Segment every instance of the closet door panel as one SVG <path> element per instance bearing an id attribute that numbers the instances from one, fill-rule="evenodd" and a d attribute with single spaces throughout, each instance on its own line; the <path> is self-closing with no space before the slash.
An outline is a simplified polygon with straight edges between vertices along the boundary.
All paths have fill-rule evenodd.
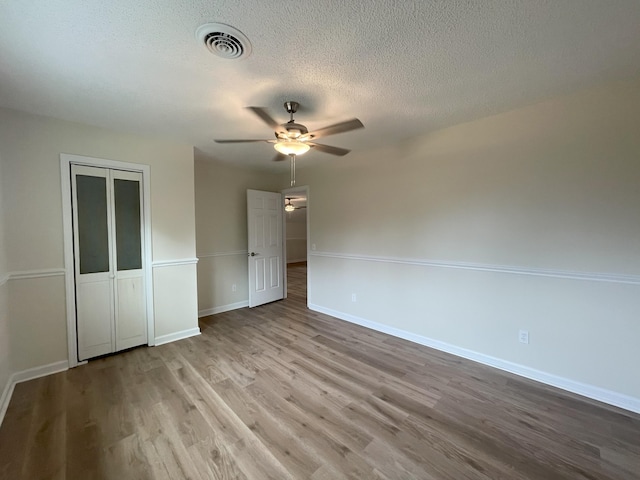
<path id="1" fill-rule="evenodd" d="M 144 235 L 142 216 L 142 177 L 140 173 L 119 171 L 112 170 L 114 203 L 114 226 L 115 234 L 114 238 L 116 257 L 116 351 L 147 343 L 147 319 L 143 261 L 143 239 Z"/>
<path id="2" fill-rule="evenodd" d="M 114 351 L 115 341 L 113 333 L 114 324 L 113 317 L 114 288 L 113 283 L 111 241 L 111 193 L 109 171 L 103 168 L 73 165 L 72 170 L 73 211 L 76 303 L 76 311 L 78 342 L 78 360 L 83 360 Z"/>
<path id="3" fill-rule="evenodd" d="M 117 294 L 118 298 L 117 305 L 118 310 L 116 315 L 117 321 L 116 328 L 117 336 L 116 340 L 117 350 L 121 350 L 146 343 L 147 334 L 146 317 L 146 310 L 143 279 L 139 276 L 124 278 L 120 277 L 117 282 Z"/>
<path id="4" fill-rule="evenodd" d="M 115 220 L 117 263 L 117 271 L 142 270 L 142 235 L 141 212 L 141 197 L 140 180 L 116 178 L 114 180 Z M 117 172 L 117 176 L 122 176 L 123 172 Z"/>
<path id="5" fill-rule="evenodd" d="M 113 352 L 113 345 L 114 341 L 112 332 L 113 298 L 111 282 L 86 282 L 77 285 L 77 294 L 78 342 L 78 354 L 79 360 L 83 360 Z"/>
<path id="6" fill-rule="evenodd" d="M 108 213 L 107 178 L 89 175 L 83 175 L 77 174 L 76 179 L 77 223 L 79 258 L 79 272 L 83 275 L 93 273 L 108 272 L 110 268 Z M 105 174 L 104 170 L 98 168 L 97 171 L 86 173 Z"/>

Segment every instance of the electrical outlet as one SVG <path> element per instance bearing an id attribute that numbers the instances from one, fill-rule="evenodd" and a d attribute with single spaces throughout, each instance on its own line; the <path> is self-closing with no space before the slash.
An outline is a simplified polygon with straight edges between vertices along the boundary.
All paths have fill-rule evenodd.
<path id="1" fill-rule="evenodd" d="M 520 330 L 519 333 L 519 342 L 525 344 L 529 344 L 529 332 L 526 330 Z"/>
<path id="2" fill-rule="evenodd" d="M 356 294 L 354 293 L 352 293 L 351 300 L 352 302 L 356 302 L 357 300 Z"/>
<path id="3" fill-rule="evenodd" d="M 236 284 L 232 284 L 232 292 L 236 292 L 237 290 L 237 286 Z"/>
<path id="4" fill-rule="evenodd" d="M 311 250 L 314 251 L 316 250 L 316 245 L 317 244 L 313 243 L 311 245 Z"/>

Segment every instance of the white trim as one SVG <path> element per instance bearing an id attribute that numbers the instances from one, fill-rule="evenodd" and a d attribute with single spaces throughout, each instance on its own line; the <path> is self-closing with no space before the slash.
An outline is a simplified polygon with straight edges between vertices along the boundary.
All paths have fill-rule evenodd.
<path id="1" fill-rule="evenodd" d="M 145 275 L 147 314 L 147 346 L 155 346 L 155 323 L 154 300 L 153 275 L 152 258 L 152 227 L 151 204 L 151 168 L 147 165 L 143 165 L 142 176 L 143 200 L 144 238 L 145 244 L 144 248 L 145 254 Z"/>
<path id="2" fill-rule="evenodd" d="M 169 343 L 194 336 L 200 335 L 200 331 L 199 327 L 195 328 L 176 332 L 169 334 L 160 336 L 155 338 L 155 346 L 163 345 L 164 344 Z"/>
<path id="3" fill-rule="evenodd" d="M 363 261 L 411 265 L 440 268 L 447 268 L 524 275 L 538 276 L 578 280 L 640 285 L 640 275 L 572 271 L 530 268 L 518 266 L 509 266 L 460 262 L 449 262 L 426 259 L 357 255 L 327 252 L 313 251 L 308 254 L 309 256 L 345 259 Z"/>
<path id="4" fill-rule="evenodd" d="M 12 375 L 8 380 L 2 393 L 0 397 L 0 426 L 1 426 L 12 396 L 14 390 L 15 384 L 12 379 Z"/>
<path id="5" fill-rule="evenodd" d="M 65 371 L 69 369 L 69 362 L 65 360 L 41 366 L 32 368 L 18 372 L 13 373 L 10 377 L 0 399 L 0 425 L 1 425 L 8 407 L 16 384 L 49 375 Z"/>
<path id="6" fill-rule="evenodd" d="M 235 256 L 245 256 L 248 254 L 248 250 L 239 250 L 241 251 L 219 252 L 201 254 L 197 254 L 198 259 L 214 257 Z"/>
<path id="7" fill-rule="evenodd" d="M 147 333 L 148 345 L 153 346 L 155 337 L 155 327 L 153 287 L 153 276 L 151 260 L 152 256 L 151 221 L 151 200 L 150 189 L 151 181 L 149 165 L 126 162 L 60 153 L 60 165 L 63 224 L 64 251 L 66 303 L 69 369 L 84 363 L 78 361 L 77 350 L 76 314 L 74 306 L 76 302 L 75 295 L 74 272 L 74 263 L 71 196 L 71 183 L 70 176 L 71 164 L 83 165 L 140 172 L 142 176 L 143 202 L 143 210 L 142 214 L 144 229 L 145 275 L 144 279 L 145 283 L 147 315 Z"/>
<path id="8" fill-rule="evenodd" d="M 65 371 L 69 369 L 69 364 L 67 360 L 63 360 L 57 362 L 32 368 L 15 373 L 12 375 L 12 379 L 16 384 L 53 374 Z"/>
<path id="9" fill-rule="evenodd" d="M 152 261 L 152 268 L 172 266 L 190 265 L 198 263 L 198 258 L 185 258 L 183 259 L 177 259 L 157 261 Z"/>
<path id="10" fill-rule="evenodd" d="M 309 309 L 321 313 L 380 332 L 403 339 L 460 357 L 464 358 L 530 379 L 595 400 L 633 412 L 640 413 L 640 399 L 545 372 L 460 347 L 362 318 L 313 304 L 309 304 Z"/>
<path id="11" fill-rule="evenodd" d="M 77 333 L 76 328 L 75 301 L 74 267 L 73 262 L 73 230 L 71 198 L 71 180 L 70 175 L 71 163 L 71 159 L 67 159 L 60 154 L 61 191 L 63 226 L 63 243 L 65 271 L 69 273 L 65 278 L 66 313 L 67 323 L 68 349 L 69 368 L 77 366 L 79 362 L 77 355 Z"/>
<path id="12" fill-rule="evenodd" d="M 249 306 L 248 299 L 244 301 L 238 302 L 210 308 L 201 310 L 197 313 L 199 318 L 207 316 L 225 312 L 242 308 Z"/>
<path id="13" fill-rule="evenodd" d="M 33 279 L 40 278 L 52 277 L 57 276 L 62 276 L 66 274 L 65 269 L 61 268 L 54 268 L 50 269 L 44 269 L 24 271 L 9 272 L 7 276 L 9 280 Z"/>

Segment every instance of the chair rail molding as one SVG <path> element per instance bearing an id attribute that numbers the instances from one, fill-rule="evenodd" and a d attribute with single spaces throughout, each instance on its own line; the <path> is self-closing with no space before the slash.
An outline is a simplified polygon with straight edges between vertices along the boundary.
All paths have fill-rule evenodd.
<path id="1" fill-rule="evenodd" d="M 428 267 L 482 271 L 509 274 L 537 276 L 587 281 L 604 282 L 636 285 L 640 285 L 640 275 L 622 274 L 595 272 L 586 272 L 536 268 L 530 267 L 498 265 L 475 263 L 444 261 L 429 259 L 393 257 L 348 254 L 331 252 L 311 251 L 308 256 L 315 257 L 322 257 L 359 261 L 411 265 Z"/>
<path id="2" fill-rule="evenodd" d="M 198 264 L 198 258 L 184 258 L 182 259 L 176 259 L 153 261 L 152 266 L 153 268 L 164 267 L 174 266 Z"/>
<path id="3" fill-rule="evenodd" d="M 63 276 L 66 274 L 66 270 L 63 268 L 49 268 L 45 269 L 40 269 L 20 271 L 15 271 L 7 273 L 8 280 L 12 280 L 31 279 L 51 277 L 58 276 Z"/>
<path id="4" fill-rule="evenodd" d="M 198 259 L 207 258 L 219 257 L 236 256 L 246 256 L 249 250 L 237 250 L 239 251 L 217 252 L 197 254 Z"/>

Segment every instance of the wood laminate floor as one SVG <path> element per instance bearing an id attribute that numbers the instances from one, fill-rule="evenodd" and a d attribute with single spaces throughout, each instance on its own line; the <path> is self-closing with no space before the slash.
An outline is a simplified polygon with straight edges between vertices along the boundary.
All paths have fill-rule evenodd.
<path id="1" fill-rule="evenodd" d="M 201 319 L 202 335 L 159 347 L 135 349 L 64 372 L 17 385 L 0 432 L 0 479 L 331 479 L 599 479 L 640 479 L 640 416 L 594 402 L 502 372 L 307 310 L 304 287 L 307 267 L 299 265 L 289 270 L 289 299 L 249 310 L 242 309 Z"/>

